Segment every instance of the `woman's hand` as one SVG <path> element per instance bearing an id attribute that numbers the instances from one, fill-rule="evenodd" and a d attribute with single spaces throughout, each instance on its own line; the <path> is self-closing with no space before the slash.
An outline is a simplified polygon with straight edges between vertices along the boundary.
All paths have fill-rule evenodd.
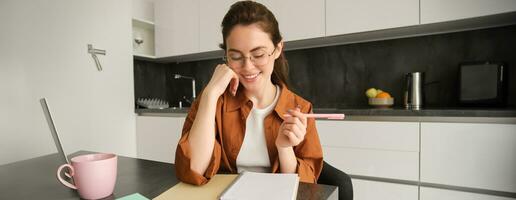
<path id="1" fill-rule="evenodd" d="M 275 143 L 278 148 L 292 147 L 297 145 L 303 141 L 306 134 L 307 120 L 306 116 L 302 113 L 301 113 L 299 107 L 294 110 L 289 110 L 287 115 L 285 115 L 285 121 L 281 124 L 277 138 Z"/>
<path id="2" fill-rule="evenodd" d="M 237 75 L 230 67 L 225 64 L 219 64 L 216 68 L 209 83 L 208 84 L 205 90 L 218 97 L 223 94 L 226 89 L 227 89 L 229 84 L 229 86 L 230 92 L 235 96 L 238 88 L 239 82 L 238 76 Z"/>

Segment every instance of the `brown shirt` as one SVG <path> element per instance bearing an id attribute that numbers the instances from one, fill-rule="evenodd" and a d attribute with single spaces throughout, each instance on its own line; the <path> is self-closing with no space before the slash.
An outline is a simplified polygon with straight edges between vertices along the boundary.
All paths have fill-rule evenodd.
<path id="1" fill-rule="evenodd" d="M 214 148 L 210 163 L 205 173 L 201 175 L 191 170 L 190 165 L 190 149 L 188 141 L 188 135 L 196 115 L 201 94 L 194 102 L 187 116 L 183 127 L 182 134 L 177 147 L 175 160 L 176 174 L 180 181 L 192 184 L 199 185 L 207 183 L 209 179 L 217 173 L 237 173 L 236 159 L 242 145 L 245 133 L 246 119 L 254 104 L 240 91 L 234 97 L 227 91 L 218 98 L 215 120 L 216 124 Z M 298 96 L 283 86 L 277 103 L 273 111 L 264 120 L 264 129 L 268 152 L 271 165 L 271 173 L 280 173 L 278 153 L 275 142 L 280 126 L 283 121 L 283 114 L 287 113 L 287 109 L 294 109 L 299 105 L 302 113 L 312 113 L 312 107 L 311 103 Z M 315 121 L 312 117 L 307 120 L 307 128 L 304 140 L 298 145 L 293 147 L 297 160 L 297 172 L 301 182 L 316 183 L 321 171 L 323 163 L 322 150 L 317 131 Z"/>

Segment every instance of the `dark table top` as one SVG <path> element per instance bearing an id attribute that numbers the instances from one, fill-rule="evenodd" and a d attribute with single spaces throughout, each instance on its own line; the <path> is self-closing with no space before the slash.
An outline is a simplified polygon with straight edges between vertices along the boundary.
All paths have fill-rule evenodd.
<path id="1" fill-rule="evenodd" d="M 70 189 L 61 184 L 56 177 L 57 168 L 62 164 L 57 153 L 0 166 L 0 199 L 80 199 L 75 190 Z M 118 198 L 135 193 L 139 193 L 148 198 L 151 199 L 161 194 L 179 182 L 175 175 L 175 169 L 173 164 L 119 156 L 118 161 L 117 179 L 114 194 L 104 199 L 113 199 Z M 337 199 L 338 191 L 337 187 L 328 185 L 304 183 L 300 182 L 297 199 Z M 72 156 L 90 153 L 82 151 L 72 154 Z"/>

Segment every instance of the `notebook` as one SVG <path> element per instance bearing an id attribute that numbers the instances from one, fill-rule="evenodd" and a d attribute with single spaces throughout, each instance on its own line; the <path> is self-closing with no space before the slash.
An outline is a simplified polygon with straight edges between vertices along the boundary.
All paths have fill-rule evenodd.
<path id="1" fill-rule="evenodd" d="M 149 199 L 139 193 L 132 193 L 134 194 L 127 195 L 123 197 L 115 199 L 118 200 L 149 200 Z"/>
<path id="2" fill-rule="evenodd" d="M 299 182 L 299 178 L 297 174 L 266 173 L 247 172 L 247 171 L 240 174 L 236 180 L 220 195 L 220 200 L 235 200 L 239 199 L 254 200 L 260 200 L 264 199 L 271 200 L 294 200 L 297 198 L 297 194 Z"/>
<path id="3" fill-rule="evenodd" d="M 198 186 L 180 182 L 158 196 L 153 200 L 171 200 L 169 199 L 178 200 L 216 200 L 225 189 L 237 178 L 237 174 L 217 174 L 211 178 L 209 182 L 204 185 Z"/>

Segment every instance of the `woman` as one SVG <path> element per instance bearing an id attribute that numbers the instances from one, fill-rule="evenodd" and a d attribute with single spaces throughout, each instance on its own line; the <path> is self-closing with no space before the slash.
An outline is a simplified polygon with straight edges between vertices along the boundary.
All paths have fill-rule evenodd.
<path id="1" fill-rule="evenodd" d="M 209 179 L 217 173 L 237 173 L 244 171 L 279 173 L 297 173 L 303 182 L 316 183 L 322 168 L 322 150 L 313 118 L 307 119 L 303 114 L 312 112 L 312 104 L 288 90 L 286 83 L 288 68 L 283 52 L 283 43 L 275 16 L 264 6 L 251 0 L 234 3 L 223 19 L 222 26 L 223 43 L 219 46 L 226 51 L 226 64 L 218 64 L 209 83 L 193 104 L 184 124 L 182 135 L 177 147 L 175 161 L 177 177 L 183 182 L 199 185 L 207 183 Z"/>

